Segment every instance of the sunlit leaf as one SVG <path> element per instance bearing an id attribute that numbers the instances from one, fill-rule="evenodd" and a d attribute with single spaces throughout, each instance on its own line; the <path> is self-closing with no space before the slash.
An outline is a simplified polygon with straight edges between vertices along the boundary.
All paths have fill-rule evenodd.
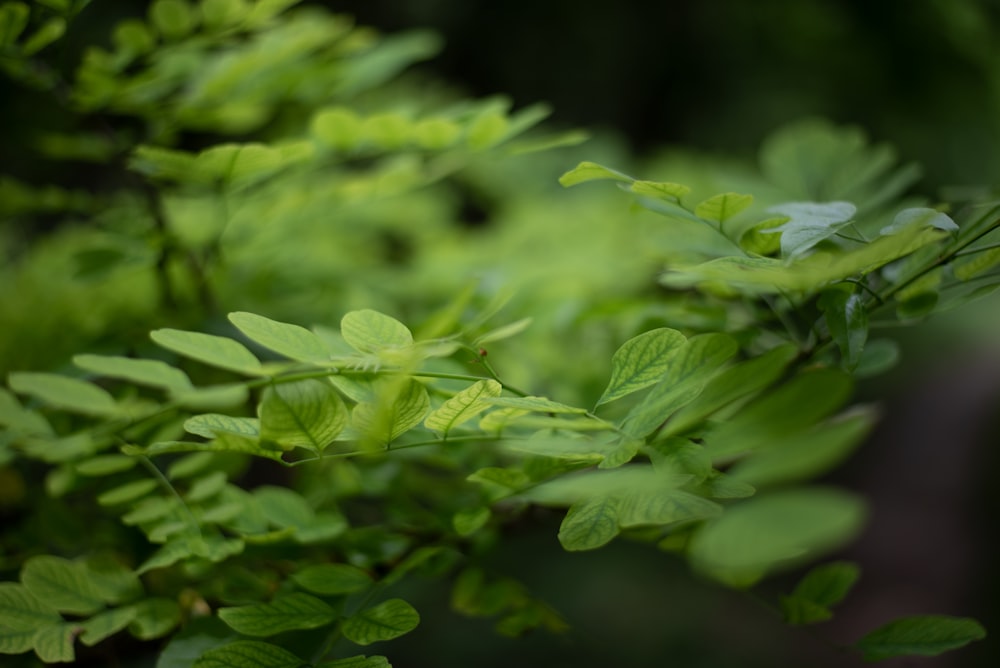
<path id="1" fill-rule="evenodd" d="M 226 607 L 218 609 L 218 616 L 228 625 L 241 634 L 256 637 L 267 637 L 287 631 L 317 628 L 332 623 L 337 617 L 337 611 L 321 600 L 304 593 L 291 593 L 279 597 L 268 603 L 260 603 L 235 607 Z"/>
<path id="2" fill-rule="evenodd" d="M 481 380 L 448 399 L 439 407 L 426 416 L 423 424 L 428 428 L 446 434 L 452 429 L 470 420 L 489 408 L 492 405 L 483 400 L 490 397 L 499 397 L 502 391 L 502 386 L 494 380 Z"/>
<path id="3" fill-rule="evenodd" d="M 370 309 L 348 312 L 341 320 L 341 333 L 345 341 L 356 350 L 363 353 L 375 353 L 386 348 L 404 348 L 413 344 L 413 337 L 409 329 L 399 321 L 389 316 Z"/>
<path id="4" fill-rule="evenodd" d="M 615 353 L 612 358 L 612 374 L 608 385 L 597 404 L 599 406 L 655 384 L 660 381 L 670 367 L 671 359 L 667 353 L 684 345 L 687 340 L 679 331 L 666 328 L 660 328 L 643 333 L 625 342 Z"/>
<path id="5" fill-rule="evenodd" d="M 809 202 L 791 202 L 771 207 L 767 211 L 789 218 L 780 228 L 782 255 L 787 258 L 800 256 L 823 240 L 835 234 L 842 228 L 851 222 L 857 210 L 855 205 L 849 202 L 838 201 L 825 203 Z"/>
<path id="6" fill-rule="evenodd" d="M 944 652 L 961 647 L 973 641 L 985 638 L 987 631 L 974 619 L 935 615 L 902 617 L 870 633 L 855 644 L 864 654 L 865 659 L 875 661 L 900 656 L 935 656 Z"/>
<path id="7" fill-rule="evenodd" d="M 51 406 L 72 412 L 100 416 L 113 416 L 121 413 L 121 409 L 111 395 L 96 385 L 78 379 L 55 374 L 31 372 L 14 372 L 9 375 L 9 386 L 16 392 L 30 395 Z"/>
<path id="8" fill-rule="evenodd" d="M 329 382 L 317 379 L 305 379 L 300 381 L 273 384 L 265 390 L 260 406 L 260 438 L 278 443 L 281 447 L 289 448 L 299 446 L 319 452 L 326 448 L 348 424 L 348 413 L 343 401 Z"/>
<path id="9" fill-rule="evenodd" d="M 688 194 L 691 190 L 688 186 L 669 182 L 658 182 L 638 180 L 631 183 L 629 189 L 637 195 L 653 197 L 664 199 L 671 201 L 679 201 L 684 195 Z"/>
<path id="10" fill-rule="evenodd" d="M 161 329 L 151 332 L 150 337 L 159 345 L 183 356 L 197 360 L 209 365 L 249 375 L 259 375 L 263 372 L 259 360 L 244 346 L 233 339 L 201 333 L 171 329 Z"/>
<path id="11" fill-rule="evenodd" d="M 248 312 L 235 312 L 229 314 L 228 318 L 242 333 L 255 342 L 290 359 L 305 362 L 320 364 L 328 363 L 331 356 L 323 342 L 316 334 L 300 326 L 281 322 Z"/>
<path id="12" fill-rule="evenodd" d="M 559 183 L 565 187 L 571 186 L 590 181 L 599 180 L 610 180 L 626 182 L 632 182 L 634 179 L 622 173 L 595 163 L 586 161 L 580 163 L 574 168 L 562 175 L 559 179 Z"/>
<path id="13" fill-rule="evenodd" d="M 373 402 L 364 402 L 356 405 L 352 414 L 353 426 L 363 433 L 374 444 L 386 445 L 422 422 L 430 409 L 430 401 L 425 386 L 411 379 L 404 378 L 395 393 L 390 393 L 377 403 Z"/>
<path id="14" fill-rule="evenodd" d="M 159 360 L 138 359 L 114 356 L 92 355 L 75 355 L 72 363 L 83 369 L 102 376 L 125 380 L 134 383 L 181 392 L 193 389 L 191 382 L 184 372 Z"/>
<path id="15" fill-rule="evenodd" d="M 490 331 L 476 338 L 473 345 L 480 346 L 492 342 L 509 338 L 515 336 L 528 328 L 533 321 L 533 318 L 523 318 L 523 319 L 513 322 Z"/>
<path id="16" fill-rule="evenodd" d="M 702 219 L 721 224 L 745 210 L 753 203 L 753 195 L 733 193 L 722 193 L 711 197 L 698 204 L 694 211 L 695 215 Z"/>
<path id="17" fill-rule="evenodd" d="M 350 641 L 360 645 L 368 645 L 376 642 L 389 640 L 402 636 L 416 628 L 420 620 L 418 612 L 408 603 L 402 599 L 394 598 L 363 610 L 348 618 L 342 623 L 342 634 Z"/>

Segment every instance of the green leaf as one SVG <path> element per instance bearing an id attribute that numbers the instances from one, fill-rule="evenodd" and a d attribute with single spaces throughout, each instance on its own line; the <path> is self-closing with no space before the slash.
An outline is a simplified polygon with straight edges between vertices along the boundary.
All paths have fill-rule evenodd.
<path id="1" fill-rule="evenodd" d="M 193 481 L 190 487 L 184 497 L 186 502 L 191 503 L 197 503 L 208 500 L 220 493 L 226 485 L 229 477 L 225 471 L 214 471 Z"/>
<path id="2" fill-rule="evenodd" d="M 729 335 L 713 333 L 694 336 L 684 345 L 671 349 L 666 355 L 665 363 L 666 369 L 661 380 L 642 401 L 629 412 L 622 424 L 622 429 L 635 438 L 644 438 L 653 432 L 677 410 L 696 397 L 724 363 L 736 353 L 738 346 Z"/>
<path id="3" fill-rule="evenodd" d="M 715 195 L 698 204 L 694 211 L 695 215 L 702 219 L 721 224 L 740 213 L 753 203 L 753 196 L 729 192 Z"/>
<path id="4" fill-rule="evenodd" d="M 87 569 L 81 564 L 58 557 L 46 555 L 38 555 L 27 560 L 21 570 L 20 579 L 25 588 L 35 597 L 59 611 L 82 615 L 91 614 L 103 608 L 105 604 L 98 591 L 89 578 Z"/>
<path id="5" fill-rule="evenodd" d="M 413 129 L 413 134 L 417 142 L 421 147 L 432 150 L 442 150 L 455 144 L 463 131 L 459 125 L 447 119 L 439 118 L 428 118 L 418 122 Z"/>
<path id="6" fill-rule="evenodd" d="M 361 655 L 353 657 L 326 662 L 318 664 L 317 668 L 392 668 L 386 657 L 382 656 L 374 656 L 368 657 Z"/>
<path id="7" fill-rule="evenodd" d="M 51 406 L 71 412 L 90 415 L 111 417 L 121 414 L 121 409 L 111 395 L 96 385 L 74 378 L 54 374 L 30 372 L 14 372 L 9 375 L 9 386 L 16 392 L 30 395 Z"/>
<path id="8" fill-rule="evenodd" d="M 276 442 L 284 448 L 303 447 L 318 453 L 330 445 L 346 426 L 348 422 L 348 413 L 343 401 L 330 383 L 319 379 L 306 379 L 289 383 L 274 384 L 265 389 L 259 409 L 260 417 L 260 435 L 262 439 Z"/>
<path id="9" fill-rule="evenodd" d="M 389 316 L 373 310 L 366 309 L 347 313 L 341 320 L 341 333 L 345 341 L 354 349 L 363 353 L 375 353 L 387 348 L 405 348 L 413 345 L 413 336 L 409 329 L 399 321 Z"/>
<path id="10" fill-rule="evenodd" d="M 201 0 L 201 15 L 204 28 L 208 30 L 220 30 L 237 24 L 246 18 L 252 7 L 244 0 Z"/>
<path id="11" fill-rule="evenodd" d="M 237 640 L 228 644 L 208 650 L 194 662 L 192 668 L 301 668 L 308 664 L 290 652 L 278 646 L 268 643 L 256 641 Z"/>
<path id="12" fill-rule="evenodd" d="M 743 398 L 756 393 L 777 381 L 788 366 L 798 354 L 798 349 L 793 344 L 784 344 L 756 357 L 734 365 L 722 371 L 707 384 L 701 394 L 676 412 L 659 434 L 663 437 L 678 435 L 692 428 L 717 411 Z"/>
<path id="13" fill-rule="evenodd" d="M 235 312 L 229 314 L 228 318 L 242 333 L 255 342 L 290 359 L 315 364 L 329 363 L 331 356 L 329 351 L 321 339 L 314 333 L 300 326 L 281 322 L 248 312 Z"/>
<path id="14" fill-rule="evenodd" d="M 170 441 L 154 443 L 148 447 L 128 446 L 123 446 L 122 451 L 129 455 L 138 455 L 153 456 L 176 453 L 215 453 L 219 452 L 240 453 L 267 458 L 275 461 L 282 462 L 282 450 L 261 446 L 256 439 L 229 433 L 220 433 L 210 442 Z"/>
<path id="15" fill-rule="evenodd" d="M 150 333 L 151 339 L 159 345 L 183 356 L 217 367 L 249 375 L 262 375 L 263 371 L 259 360 L 244 346 L 233 339 L 201 333 L 172 329 L 159 329 Z"/>
<path id="16" fill-rule="evenodd" d="M 425 417 L 424 424 L 427 428 L 446 434 L 452 429 L 473 418 L 492 406 L 483 399 L 499 397 L 502 392 L 502 386 L 496 380 L 481 380 L 451 397 Z"/>
<path id="17" fill-rule="evenodd" d="M 47 21 L 30 37 L 25 42 L 22 47 L 22 54 L 29 56 L 33 55 L 42 49 L 61 38 L 66 30 L 67 24 L 66 20 L 61 17 L 53 17 Z"/>
<path id="18" fill-rule="evenodd" d="M 488 111 L 474 119 L 467 130 L 466 141 L 469 148 L 474 151 L 486 150 L 500 143 L 508 136 L 510 124 L 506 116 L 501 113 L 493 111 Z"/>
<path id="19" fill-rule="evenodd" d="M 363 137 L 362 119 L 352 109 L 340 107 L 321 110 L 313 116 L 310 126 L 311 134 L 328 147 L 340 151 L 346 152 L 355 149 L 360 143 Z"/>
<path id="20" fill-rule="evenodd" d="M 73 357 L 73 363 L 82 369 L 107 377 L 125 380 L 134 383 L 181 392 L 193 389 L 191 382 L 184 372 L 159 360 L 138 359 L 115 356 L 89 355 L 78 355 Z"/>
<path id="21" fill-rule="evenodd" d="M 516 335 L 527 329 L 534 320 L 529 317 L 513 322 L 490 331 L 476 338 L 473 345 L 477 347 L 488 343 L 509 338 Z"/>
<path id="22" fill-rule="evenodd" d="M 799 257 L 823 240 L 832 236 L 852 221 L 858 209 L 851 202 L 837 201 L 824 203 L 808 202 L 792 202 L 770 207 L 767 212 L 786 216 L 789 220 L 780 227 L 782 255 L 787 258 Z"/>
<path id="23" fill-rule="evenodd" d="M 165 598 L 149 598 L 135 604 L 136 616 L 129 626 L 130 633 L 139 640 L 151 640 L 165 636 L 181 622 L 181 610 L 179 605 L 173 600 Z"/>
<path id="24" fill-rule="evenodd" d="M 819 307 L 824 312 L 829 332 L 840 349 L 843 362 L 847 370 L 853 370 L 859 362 L 868 334 L 868 322 L 867 311 L 862 296 L 852 291 L 840 289 L 832 289 L 825 292 L 819 300 Z"/>
<path id="25" fill-rule="evenodd" d="M 595 549 L 609 543 L 620 531 L 618 521 L 618 501 L 612 497 L 585 499 L 573 504 L 561 523 L 558 538 L 563 548 L 569 551 L 578 551 Z"/>
<path id="26" fill-rule="evenodd" d="M 503 446 L 511 451 L 552 458 L 596 463 L 602 461 L 606 453 L 610 452 L 613 448 L 592 438 L 579 438 L 561 435 L 550 435 L 542 432 L 526 439 L 511 439 L 503 442 Z"/>
<path id="27" fill-rule="evenodd" d="M 157 486 L 157 481 L 150 479 L 140 479 L 121 485 L 97 496 L 97 500 L 100 505 L 107 506 L 118 505 L 134 501 L 152 492 Z"/>
<path id="28" fill-rule="evenodd" d="M 582 183 L 597 180 L 612 180 L 632 183 L 634 179 L 625 174 L 603 166 L 596 163 L 584 161 L 580 163 L 573 169 L 563 174 L 559 179 L 559 183 L 564 187 L 568 187 Z"/>
<path id="29" fill-rule="evenodd" d="M 77 473 L 86 476 L 103 476 L 121 472 L 128 470 L 134 467 L 137 463 L 134 458 L 122 455 L 111 454 L 113 455 L 99 455 L 79 462 L 74 467 Z"/>
<path id="30" fill-rule="evenodd" d="M 188 35 L 194 28 L 196 24 L 196 16 L 194 8 L 184 0 L 155 0 L 149 9 L 149 15 L 152 25 L 166 38 L 170 40 L 178 40 Z"/>
<path id="31" fill-rule="evenodd" d="M 75 658 L 74 645 L 77 629 L 76 624 L 61 624 L 38 629 L 33 638 L 33 647 L 36 654 L 44 663 L 74 662 Z"/>
<path id="32" fill-rule="evenodd" d="M 986 630 L 974 619 L 934 615 L 901 618 L 889 623 L 870 633 L 856 643 L 856 647 L 862 651 L 866 660 L 875 661 L 900 656 L 935 656 L 947 651 L 961 647 L 973 641 L 986 638 Z"/>
<path id="33" fill-rule="evenodd" d="M 780 227 L 789 220 L 787 216 L 766 219 L 756 224 L 742 234 L 739 240 L 739 246 L 749 253 L 760 255 L 772 255 L 778 252 L 781 247 Z"/>
<path id="34" fill-rule="evenodd" d="M 37 598 L 23 585 L 10 582 L 0 582 L 0 626 L 15 631 L 33 631 L 59 624 L 63 621 L 57 610 L 46 602 Z"/>
<path id="35" fill-rule="evenodd" d="M 781 606 L 787 622 L 791 624 L 807 624 L 824 621 L 832 616 L 829 608 L 843 600 L 860 576 L 860 570 L 855 563 L 842 561 L 820 565 L 809 571 L 798 583 L 790 596 L 782 597 Z"/>
<path id="36" fill-rule="evenodd" d="M 392 381 L 389 391 L 380 394 L 378 402 L 363 402 L 356 405 L 352 415 L 353 424 L 371 443 L 384 446 L 421 423 L 430 409 L 430 401 L 425 386 L 409 378 L 404 378 L 400 381 Z"/>
<path id="37" fill-rule="evenodd" d="M 988 249 L 973 249 L 968 252 L 969 254 L 956 260 L 953 265 L 954 276 L 961 281 L 967 281 L 1000 265 L 1000 246 Z"/>
<path id="38" fill-rule="evenodd" d="M 97 590 L 100 598 L 105 602 L 111 604 L 121 604 L 135 599 L 141 596 L 143 592 L 142 584 L 135 572 L 119 562 L 113 557 L 107 554 L 98 553 L 89 556 L 82 562 L 87 571 L 88 578 Z"/>
<path id="39" fill-rule="evenodd" d="M 292 581 L 304 589 L 313 593 L 328 596 L 335 596 L 354 593 L 367 589 L 373 582 L 372 577 L 365 571 L 357 567 L 347 564 L 321 564 L 302 568 L 291 576 Z"/>
<path id="40" fill-rule="evenodd" d="M 669 352 L 684 345 L 687 340 L 681 333 L 673 329 L 661 328 L 643 333 L 625 342 L 615 353 L 612 358 L 612 372 L 609 384 L 596 405 L 599 406 L 655 384 L 660 381 L 670 367 Z"/>
<path id="41" fill-rule="evenodd" d="M 352 642 L 365 646 L 376 642 L 390 640 L 401 636 L 416 628 L 420 620 L 418 612 L 406 601 L 397 598 L 390 599 L 347 618 L 343 623 L 342 628 L 343 635 Z"/>
<path id="42" fill-rule="evenodd" d="M 136 606 L 126 606 L 101 613 L 92 617 L 81 624 L 83 631 L 80 637 L 82 643 L 88 647 L 94 645 L 124 629 L 135 620 L 139 612 Z"/>
<path id="43" fill-rule="evenodd" d="M 631 183 L 629 190 L 637 195 L 653 197 L 670 201 L 677 202 L 692 190 L 689 187 L 684 185 L 668 182 L 658 182 L 638 180 Z"/>
<path id="44" fill-rule="evenodd" d="M 816 487 L 795 489 L 759 495 L 731 506 L 721 516 L 710 521 L 696 532 L 689 547 L 689 556 L 695 568 L 708 575 L 733 586 L 749 586 L 768 572 L 780 567 L 789 567 L 841 545 L 858 533 L 864 516 L 863 502 L 853 495 L 840 490 Z"/>
<path id="45" fill-rule="evenodd" d="M 31 650 L 33 646 L 33 640 L 37 630 L 14 630 L 5 626 L 0 623 L 0 654 L 19 654 L 27 652 Z"/>
<path id="46" fill-rule="evenodd" d="M 491 405 L 534 412 L 538 412 L 558 414 L 574 414 L 583 415 L 587 413 L 586 409 L 555 402 L 543 397 L 527 396 L 529 397 L 506 397 L 492 398 L 485 400 Z"/>
<path id="47" fill-rule="evenodd" d="M 896 214 L 891 225 L 881 228 L 880 235 L 891 235 L 911 226 L 921 228 L 929 227 L 948 232 L 958 231 L 959 227 L 948 215 L 937 210 L 924 207 L 916 207 L 903 210 Z"/>
<path id="48" fill-rule="evenodd" d="M 260 421 L 255 418 L 244 418 L 212 413 L 193 416 L 184 421 L 184 429 L 189 433 L 211 439 L 223 434 L 233 434 L 255 438 L 260 435 Z"/>
<path id="49" fill-rule="evenodd" d="M 0 7 L 0 47 L 13 46 L 22 32 L 27 27 L 30 15 L 29 7 L 25 3 L 17 2 L 5 2 Z"/>
<path id="50" fill-rule="evenodd" d="M 452 526 L 460 536 L 468 536 L 473 534 L 485 525 L 489 520 L 492 514 L 489 508 L 483 507 L 457 512 L 452 518 Z"/>
<path id="51" fill-rule="evenodd" d="M 268 637 L 285 631 L 311 629 L 330 624 L 337 618 L 337 612 L 323 601 L 310 595 L 302 593 L 291 593 L 279 597 L 269 603 L 260 603 L 236 607 L 226 607 L 218 609 L 218 616 L 228 625 L 241 634 L 256 637 Z"/>
<path id="52" fill-rule="evenodd" d="M 23 408 L 14 395 L 0 387 L 0 424 L 5 426 L 16 432 L 31 436 L 55 436 L 52 428 L 42 415 L 34 411 Z"/>
<path id="53" fill-rule="evenodd" d="M 705 519 L 718 516 L 722 513 L 722 506 L 700 496 L 679 490 L 641 490 L 627 491 L 617 497 L 617 515 L 619 527 L 626 528 L 647 525 L 664 525 Z"/>

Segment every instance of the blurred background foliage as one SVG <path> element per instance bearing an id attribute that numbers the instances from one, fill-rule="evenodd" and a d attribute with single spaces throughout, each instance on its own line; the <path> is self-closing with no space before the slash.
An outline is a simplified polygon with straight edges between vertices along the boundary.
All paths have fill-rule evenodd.
<path id="1" fill-rule="evenodd" d="M 667 325 L 694 331 L 719 327 L 724 311 L 677 296 L 657 301 L 656 274 L 664 263 L 701 250 L 696 231 L 630 209 L 614 189 L 558 189 L 557 176 L 583 159 L 599 161 L 642 178 L 679 181 L 706 195 L 728 189 L 755 193 L 759 206 L 813 195 L 768 168 L 767 151 L 780 152 L 782 126 L 793 145 L 815 146 L 811 161 L 877 149 L 898 178 L 887 195 L 934 203 L 989 192 L 1000 180 L 1000 3 L 995 0 L 793 0 L 618 3 L 431 0 L 312 2 L 392 34 L 425 27 L 396 41 L 398 63 L 376 87 L 340 90 L 337 102 L 363 115 L 445 113 L 471 98 L 505 116 L 544 101 L 556 110 L 546 127 L 567 147 L 535 153 L 469 151 L 445 165 L 414 158 L 398 147 L 305 171 L 261 182 L 252 188 L 167 189 L 162 204 L 193 266 L 177 260 L 169 296 L 157 282 L 158 249 L 134 242 L 155 220 L 121 164 L 106 162 L 99 117 L 113 120 L 125 141 L 197 152 L 222 141 L 289 141 L 315 137 L 313 107 L 330 102 L 307 86 L 282 96 L 282 78 L 267 79 L 266 66 L 281 60 L 267 43 L 240 99 L 258 98 L 252 113 L 200 122 L 226 99 L 171 85 L 145 107 L 115 108 L 95 99 L 80 101 L 100 113 L 79 115 L 49 95 L 0 77 L 0 253 L 0 370 L 58 368 L 76 351 L 148 353 L 145 331 L 163 325 L 213 331 L 227 311 L 248 310 L 306 325 L 335 324 L 348 309 L 373 307 L 418 324 L 465 288 L 480 309 L 509 300 L 503 320 L 532 314 L 536 321 L 521 337 L 490 347 L 490 358 L 512 385 L 549 379 L 531 390 L 571 403 L 593 400 L 607 375 L 608 360 L 619 343 L 644 327 Z M 999 464 L 984 444 L 996 437 L 998 307 L 993 299 L 901 336 L 906 364 L 891 376 L 861 386 L 862 399 L 888 399 L 886 426 L 840 477 L 859 487 L 878 480 L 890 510 L 876 501 L 873 528 L 854 552 L 873 564 L 864 581 L 880 590 L 843 611 L 836 632 L 846 640 L 896 614 L 933 611 L 976 614 L 989 629 L 998 627 L 990 518 L 998 501 L 983 472 Z M 409 665 L 505 665 L 533 656 L 549 665 L 709 666 L 842 665 L 818 644 L 760 616 L 759 609 L 736 595 L 696 581 L 664 557 L 619 544 L 593 555 L 564 555 L 554 539 L 558 518 L 542 514 L 495 555 L 497 571 L 515 573 L 559 609 L 576 628 L 568 637 L 494 638 L 486 623 L 458 619 L 435 589 L 413 593 L 427 621 L 395 651 Z M 73 78 L 90 43 L 121 49 L 110 36 L 117 21 L 145 16 L 147 4 L 94 1 L 80 14 L 72 31 L 43 55 L 61 77 Z M 933 665 L 992 665 L 996 654 L 984 643 Z M 915 444 L 919 435 L 892 427 L 922 417 L 946 443 Z M 308 15 L 286 35 L 290 43 L 308 42 Z M 186 126 L 161 122 L 164 99 Z M 182 77 L 197 77 L 201 63 L 178 61 Z M 367 177 L 382 178 L 380 197 L 366 197 Z M 851 193 L 878 210 L 880 192 Z M 575 127 L 591 131 L 590 141 L 576 145 Z M 950 578 L 936 576 L 946 559 Z M 155 180 L 158 161 L 143 172 Z M 507 94 L 512 104 L 487 98 Z"/>

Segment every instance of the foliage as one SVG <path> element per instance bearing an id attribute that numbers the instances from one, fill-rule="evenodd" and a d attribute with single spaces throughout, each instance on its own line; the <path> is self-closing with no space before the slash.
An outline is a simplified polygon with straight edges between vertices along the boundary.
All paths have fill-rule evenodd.
<path id="1" fill-rule="evenodd" d="M 878 325 L 916 321 L 1000 286 L 999 205 L 983 201 L 949 210 L 903 197 L 915 174 L 855 132 L 812 120 L 777 133 L 762 149 L 760 171 L 688 170 L 690 182 L 641 180 L 589 160 L 562 174 L 563 186 L 611 180 L 636 204 L 637 214 L 621 224 L 620 195 L 609 188 L 559 194 L 530 182 L 566 157 L 523 152 L 577 143 L 579 133 L 517 139 L 546 114 L 539 106 L 513 112 L 504 100 L 464 101 L 445 91 L 422 97 L 396 74 L 435 46 L 426 34 L 383 38 L 343 17 L 277 0 L 156 0 L 145 19 L 119 23 L 111 50 L 89 47 L 71 84 L 35 57 L 86 6 L 84 1 L 0 5 L 4 70 L 73 110 L 80 127 L 39 141 L 51 158 L 96 163 L 111 185 L 92 194 L 5 179 L 4 280 L 18 288 L 3 310 L 8 389 L 0 389 L 0 465 L 19 486 L 17 521 L 3 531 L 6 581 L 0 584 L 0 653 L 72 662 L 81 649 L 132 635 L 170 666 L 386 666 L 387 658 L 358 649 L 397 638 L 417 628 L 421 613 L 405 599 L 407 582 L 422 575 L 445 581 L 457 612 L 492 619 L 503 635 L 566 628 L 561 616 L 518 581 L 484 568 L 485 555 L 537 506 L 563 513 L 557 540 L 569 551 L 593 550 L 620 537 L 685 557 L 694 571 L 734 588 L 753 588 L 770 574 L 814 562 L 854 537 L 865 520 L 864 501 L 849 491 L 811 482 L 843 461 L 866 436 L 876 417 L 872 406 L 849 406 L 854 378 L 882 372 L 899 356 L 891 341 L 870 336 Z M 930 615 L 891 622 L 855 645 L 867 658 L 940 653 L 984 636 L 974 620 Z M 811 570 L 779 604 L 789 624 L 825 622 L 858 578 L 859 566 L 837 562 Z M 503 203 L 484 231 L 458 224 L 464 198 L 475 192 Z M 52 235 L 33 237 L 14 225 L 60 215 Z M 89 530 L 60 534 L 67 522 Z"/>

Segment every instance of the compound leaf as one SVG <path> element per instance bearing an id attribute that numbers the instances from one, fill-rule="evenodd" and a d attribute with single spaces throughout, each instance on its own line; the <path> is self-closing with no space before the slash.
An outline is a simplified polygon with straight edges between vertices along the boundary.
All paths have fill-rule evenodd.
<path id="1" fill-rule="evenodd" d="M 411 631 L 419 624 L 420 618 L 418 612 L 406 601 L 397 598 L 390 599 L 370 608 L 361 611 L 345 620 L 342 626 L 343 635 L 349 640 L 363 646 L 376 642 L 394 639 Z"/>
<path id="2" fill-rule="evenodd" d="M 341 320 L 341 333 L 345 341 L 354 349 L 363 353 L 374 353 L 387 348 L 404 348 L 413 344 L 413 336 L 409 329 L 399 321 L 385 314 L 369 309 L 348 312 Z"/>
<path id="3" fill-rule="evenodd" d="M 235 607 L 226 607 L 218 609 L 218 616 L 228 625 L 241 634 L 256 637 L 268 637 L 285 631 L 311 629 L 330 624 L 337 618 L 337 612 L 322 600 L 304 593 L 292 593 L 277 598 L 269 603 L 260 603 Z"/>

